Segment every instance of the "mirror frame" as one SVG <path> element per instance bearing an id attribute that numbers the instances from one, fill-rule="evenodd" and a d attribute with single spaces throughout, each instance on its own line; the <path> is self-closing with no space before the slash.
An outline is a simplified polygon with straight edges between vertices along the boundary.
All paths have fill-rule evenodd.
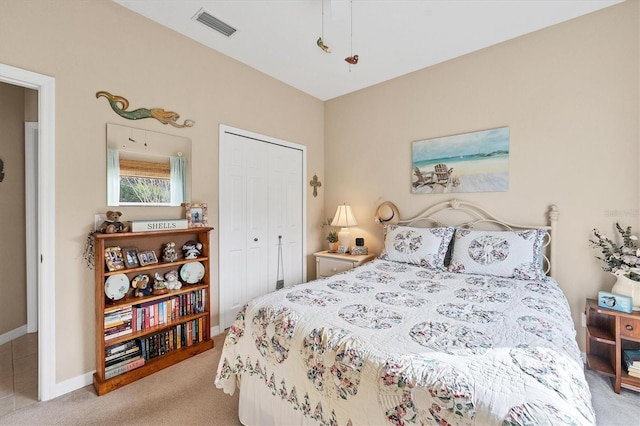
<path id="1" fill-rule="evenodd" d="M 106 166 L 107 206 L 113 207 L 122 206 L 129 206 L 142 207 L 151 206 L 160 207 L 179 206 L 190 201 L 191 195 L 192 172 L 191 163 L 191 139 L 186 137 L 173 135 L 111 123 L 106 124 Z M 114 177 L 115 169 L 111 168 L 110 150 L 118 150 L 117 158 L 167 164 L 171 157 L 184 158 L 184 179 L 183 190 L 171 193 L 174 198 L 181 191 L 184 196 L 168 203 L 124 203 L 114 200 L 115 196 L 113 186 L 118 185 L 116 189 L 119 195 L 120 178 L 118 169 L 117 181 L 110 182 Z M 153 161 L 161 158 L 165 161 Z"/>

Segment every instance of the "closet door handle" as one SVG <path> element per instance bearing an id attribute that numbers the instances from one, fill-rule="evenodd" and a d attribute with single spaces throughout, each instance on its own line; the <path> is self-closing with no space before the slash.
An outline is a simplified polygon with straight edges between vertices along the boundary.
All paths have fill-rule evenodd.
<path id="1" fill-rule="evenodd" d="M 259 241 L 258 240 L 258 238 L 256 237 L 252 240 L 255 242 Z"/>

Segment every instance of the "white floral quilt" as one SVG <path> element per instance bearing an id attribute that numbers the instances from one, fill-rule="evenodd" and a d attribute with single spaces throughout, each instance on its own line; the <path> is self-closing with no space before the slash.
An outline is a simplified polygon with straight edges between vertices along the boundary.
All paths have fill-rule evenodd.
<path id="1" fill-rule="evenodd" d="M 566 298 L 554 280 L 527 281 L 459 273 L 437 272 L 413 265 L 377 259 L 356 269 L 327 278 L 283 289 L 252 300 L 241 311 L 227 335 L 215 380 L 216 387 L 233 394 L 241 375 L 255 376 L 270 390 L 274 400 L 283 401 L 319 424 L 344 425 L 489 425 L 593 425 L 595 418 Z"/>

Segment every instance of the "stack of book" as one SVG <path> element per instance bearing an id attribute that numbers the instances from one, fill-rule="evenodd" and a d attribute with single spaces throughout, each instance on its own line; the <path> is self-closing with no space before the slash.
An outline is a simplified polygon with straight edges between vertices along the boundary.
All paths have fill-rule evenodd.
<path id="1" fill-rule="evenodd" d="M 640 350 L 623 350 L 623 359 L 625 364 L 627 368 L 628 374 L 633 377 L 640 378 Z"/>
<path id="2" fill-rule="evenodd" d="M 145 361 L 144 357 L 142 355 L 141 347 L 138 341 L 135 339 L 105 348 L 105 380 L 124 373 L 144 365 Z"/>
<path id="3" fill-rule="evenodd" d="M 104 313 L 104 332 L 105 340 L 132 333 L 132 307 L 130 306 Z"/>

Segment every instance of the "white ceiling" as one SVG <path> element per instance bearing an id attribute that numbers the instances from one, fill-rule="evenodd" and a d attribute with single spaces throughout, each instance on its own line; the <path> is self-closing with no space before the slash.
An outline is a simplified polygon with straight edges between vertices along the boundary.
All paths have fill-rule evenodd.
<path id="1" fill-rule="evenodd" d="M 113 0 L 117 3 L 321 100 L 328 100 L 501 42 L 552 25 L 616 4 L 623 0 L 352 0 L 218 0 Z M 236 28 L 237 32 L 228 38 L 192 19 L 200 9 Z M 315 44 L 321 34 L 331 53 L 326 53 Z M 343 59 L 354 54 L 359 56 L 358 64 L 349 66 Z"/>

